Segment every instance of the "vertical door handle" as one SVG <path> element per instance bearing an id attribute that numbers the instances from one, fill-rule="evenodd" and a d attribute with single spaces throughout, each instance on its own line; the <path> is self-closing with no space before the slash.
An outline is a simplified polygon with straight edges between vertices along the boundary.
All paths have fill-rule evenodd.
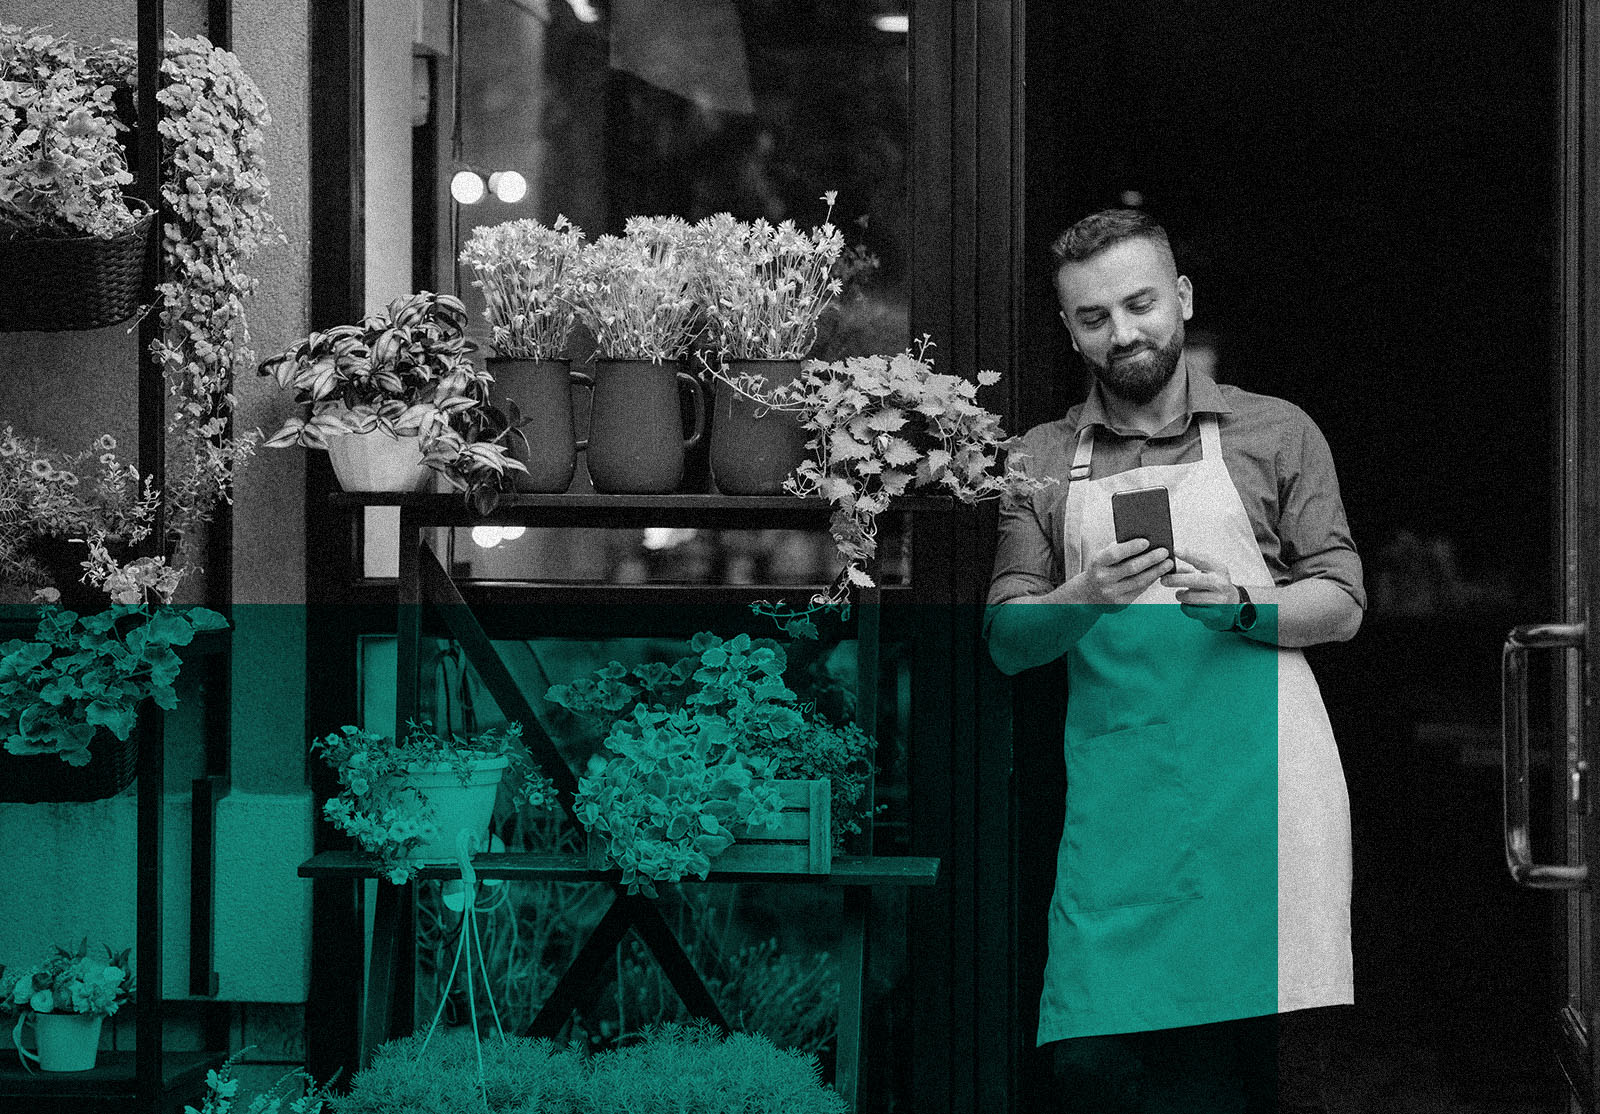
<path id="1" fill-rule="evenodd" d="M 1516 883 L 1535 889 L 1576 889 L 1586 884 L 1587 866 L 1535 864 L 1531 849 L 1527 688 L 1527 659 L 1529 651 L 1549 649 L 1584 649 L 1585 625 L 1547 623 L 1517 626 L 1507 635 L 1502 654 L 1502 723 L 1505 843 L 1507 864 Z"/>

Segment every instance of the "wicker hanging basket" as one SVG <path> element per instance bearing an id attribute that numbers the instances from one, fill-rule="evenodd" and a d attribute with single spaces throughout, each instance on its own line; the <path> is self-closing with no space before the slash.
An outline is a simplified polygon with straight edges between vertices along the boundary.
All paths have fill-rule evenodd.
<path id="1" fill-rule="evenodd" d="M 129 204 L 139 216 L 130 228 L 110 240 L 92 236 L 65 238 L 0 239 L 0 332 L 35 331 L 61 332 L 99 328 L 123 322 L 135 315 L 153 251 L 152 230 L 155 214 L 144 201 L 130 197 Z"/>
<path id="2" fill-rule="evenodd" d="M 89 744 L 90 762 L 83 766 L 71 766 L 54 753 L 39 755 L 15 755 L 0 747 L 0 802 L 26 803 L 95 801 L 115 796 L 134 782 L 137 771 L 137 735 L 122 741 L 103 729 Z"/>

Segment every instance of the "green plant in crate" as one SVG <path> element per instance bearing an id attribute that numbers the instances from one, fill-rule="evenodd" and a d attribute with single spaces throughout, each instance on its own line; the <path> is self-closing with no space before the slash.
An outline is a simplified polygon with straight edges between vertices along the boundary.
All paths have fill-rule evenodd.
<path id="1" fill-rule="evenodd" d="M 789 665 L 786 650 L 773 639 L 753 640 L 743 633 L 727 641 L 708 631 L 690 639 L 691 653 L 670 665 L 652 661 L 631 667 L 613 661 L 589 677 L 549 688 L 546 699 L 589 719 L 605 723 L 625 722 L 639 707 L 659 711 L 686 710 L 726 722 L 742 754 L 773 761 L 774 777 L 785 779 L 828 779 L 831 784 L 834 846 L 841 847 L 846 836 L 862 830 L 875 741 L 852 723 L 836 724 L 800 698 L 784 681 Z"/>
<path id="2" fill-rule="evenodd" d="M 556 801 L 554 784 L 533 767 L 521 743 L 522 726 L 516 722 L 468 736 L 436 732 L 429 723 L 411 721 L 402 742 L 363 728 L 348 725 L 311 743 L 311 749 L 333 768 L 343 790 L 324 804 L 324 816 L 378 859 L 388 880 L 400 885 L 409 881 L 420 866 L 407 853 L 439 836 L 425 795 L 406 783 L 404 776 L 410 768 L 445 763 L 464 786 L 468 784 L 475 761 L 504 757 L 510 764 L 500 783 L 507 787 L 514 802 L 538 809 Z"/>
<path id="3" fill-rule="evenodd" d="M 0 643 L 0 736 L 9 752 L 21 755 L 57 754 L 70 765 L 87 765 L 91 740 L 102 729 L 125 741 L 135 725 L 137 706 L 148 698 L 167 711 L 178 706 L 174 687 L 183 663 L 174 648 L 190 645 L 196 633 L 227 628 L 223 615 L 205 608 L 152 607 L 141 597 L 172 581 L 177 570 L 166 569 L 152 559 L 140 559 L 125 569 L 118 569 L 103 585 L 118 601 L 105 611 L 85 616 L 50 605 L 44 606 L 34 637 Z"/>

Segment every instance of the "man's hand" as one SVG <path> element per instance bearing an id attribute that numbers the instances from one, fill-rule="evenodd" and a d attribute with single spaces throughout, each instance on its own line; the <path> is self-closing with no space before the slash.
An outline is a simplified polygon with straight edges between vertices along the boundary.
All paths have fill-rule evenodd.
<path id="1" fill-rule="evenodd" d="M 1241 598 L 1225 566 L 1204 554 L 1185 552 L 1180 559 L 1193 567 L 1194 571 L 1173 572 L 1161 578 L 1161 584 L 1175 589 L 1184 614 L 1199 621 L 1209 629 L 1221 632 L 1229 630 L 1234 623 Z"/>
<path id="2" fill-rule="evenodd" d="M 1132 603 L 1164 573 L 1172 572 L 1175 566 L 1165 548 L 1150 549 L 1148 540 L 1139 537 L 1104 548 L 1094 555 L 1088 568 L 1071 579 L 1066 586 L 1065 602 L 1094 605 L 1119 609 Z"/>

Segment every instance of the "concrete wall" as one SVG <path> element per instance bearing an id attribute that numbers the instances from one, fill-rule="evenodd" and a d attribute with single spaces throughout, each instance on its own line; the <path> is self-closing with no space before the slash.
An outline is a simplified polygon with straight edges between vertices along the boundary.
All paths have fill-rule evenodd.
<path id="1" fill-rule="evenodd" d="M 261 451 L 239 473 L 235 511 L 233 599 L 244 605 L 236 613 L 233 720 L 233 795 L 219 809 L 217 961 L 223 999 L 292 1002 L 305 999 L 309 933 L 309 885 L 293 873 L 310 849 L 311 801 L 304 779 L 303 453 Z M 86 805 L 0 806 L 0 907 L 29 915 L 0 917 L 0 963 L 28 963 L 54 942 L 88 937 L 119 947 L 134 941 L 135 796 L 132 790 L 117 800 Z M 251 267 L 262 283 L 248 310 L 257 354 L 272 354 L 307 331 L 309 244 L 307 0 L 235 0 L 234 49 L 265 97 L 274 120 L 266 139 L 273 208 L 289 242 L 265 249 Z M 82 334 L 0 334 L 0 423 L 70 446 L 109 431 L 131 452 L 134 444 L 136 342 L 121 326 Z M 187 995 L 189 778 L 199 772 L 199 722 L 190 703 L 171 719 L 167 805 L 165 992 Z M 4 19 L 27 26 L 42 25 L 88 40 L 135 35 L 136 7 L 132 0 L 7 0 Z M 237 383 L 239 429 L 274 429 L 291 407 L 272 381 L 251 376 Z M 197 0 L 167 0 L 167 26 L 184 34 L 205 32 L 205 5 Z"/>

